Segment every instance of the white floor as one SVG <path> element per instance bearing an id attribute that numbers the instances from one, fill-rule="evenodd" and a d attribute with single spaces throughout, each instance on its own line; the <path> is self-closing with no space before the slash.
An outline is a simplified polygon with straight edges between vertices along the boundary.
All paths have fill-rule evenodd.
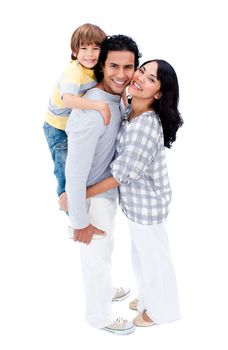
<path id="1" fill-rule="evenodd" d="M 227 350 L 228 281 L 227 204 L 228 193 L 227 148 L 227 36 L 227 13 L 224 0 L 212 1 L 190 1 L 172 0 L 140 3 L 136 6 L 120 0 L 106 6 L 104 1 L 86 1 L 86 10 L 84 3 L 73 0 L 37 2 L 12 0 L 4 3 L 1 8 L 1 129 L 0 250 L 0 350 L 62 350 L 89 349 L 112 350 L 132 349 L 181 350 L 210 349 Z M 67 236 L 67 217 L 57 209 L 52 164 L 42 132 L 42 126 L 46 107 L 53 84 L 70 57 L 69 39 L 75 27 L 86 22 L 97 24 L 109 34 L 130 34 L 137 42 L 143 54 L 142 62 L 148 59 L 161 58 L 168 60 L 176 70 L 180 85 L 180 107 L 185 123 L 172 150 L 167 152 L 169 171 L 173 192 L 173 198 L 168 224 L 171 251 L 178 280 L 182 320 L 172 324 L 137 330 L 133 335 L 119 337 L 89 328 L 84 319 L 84 304 L 77 247 Z M 115 284 L 128 284 L 132 289 L 132 298 L 135 298 L 134 283 L 131 268 L 129 238 L 125 222 L 120 212 L 117 219 L 115 253 L 113 257 L 113 273 Z M 113 306 L 116 314 L 133 318 L 135 313 L 128 309 L 128 300 Z"/>
<path id="2" fill-rule="evenodd" d="M 191 237 L 180 231 L 179 224 L 175 233 L 172 215 L 168 226 L 170 234 L 170 244 L 178 281 L 182 314 L 182 320 L 175 323 L 147 328 L 138 328 L 134 334 L 124 337 L 120 337 L 90 328 L 84 320 L 84 303 L 80 271 L 80 264 L 77 244 L 67 237 L 66 229 L 68 222 L 64 214 L 58 211 L 53 195 L 40 209 L 24 211 L 20 209 L 15 221 L 12 219 L 4 233 L 4 246 L 1 245 L 1 308 L 0 317 L 2 321 L 1 330 L 1 340 L 4 344 L 4 350 L 18 349 L 29 350 L 51 349 L 60 350 L 64 349 L 71 350 L 81 347 L 85 349 L 99 344 L 100 349 L 132 348 L 137 349 L 142 346 L 142 342 L 150 348 L 161 350 L 167 349 L 180 350 L 204 349 L 208 347 L 220 349 L 227 349 L 227 340 L 225 335 L 227 314 L 227 288 L 223 281 L 227 276 L 223 262 L 224 256 L 217 255 L 214 259 L 215 248 L 209 239 L 204 253 L 201 249 L 204 238 L 197 232 L 198 238 L 196 242 L 194 231 Z M 113 307 L 115 314 L 133 319 L 135 312 L 128 309 L 128 302 L 136 296 L 131 267 L 129 238 L 126 224 L 120 210 L 117 217 L 115 252 L 113 258 L 113 273 L 115 285 L 128 285 L 133 289 L 130 298 L 122 302 L 114 303 Z"/>

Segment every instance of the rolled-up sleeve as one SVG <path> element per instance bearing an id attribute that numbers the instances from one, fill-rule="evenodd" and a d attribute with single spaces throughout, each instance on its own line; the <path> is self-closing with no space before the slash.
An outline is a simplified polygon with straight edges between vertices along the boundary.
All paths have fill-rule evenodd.
<path id="1" fill-rule="evenodd" d="M 129 124 L 126 129 L 119 141 L 120 152 L 118 154 L 116 159 L 112 162 L 111 167 L 111 172 L 114 178 L 120 183 L 127 184 L 134 180 L 137 180 L 144 175 L 144 173 L 148 165 L 154 157 L 156 153 L 157 147 L 157 142 L 159 135 L 159 126 L 156 120 L 145 117 L 139 120 Z"/>
<path id="2" fill-rule="evenodd" d="M 89 223 L 86 204 L 86 186 L 88 177 L 93 161 L 98 140 L 104 130 L 103 121 L 98 112 L 94 111 L 87 112 L 89 111 L 73 110 L 67 124 L 66 131 L 68 138 L 68 153 L 67 155 L 65 172 L 66 176 L 66 191 L 68 200 L 69 216 L 72 227 L 76 229 L 87 227 Z"/>
<path id="3" fill-rule="evenodd" d="M 60 82 L 60 87 L 59 85 L 61 99 L 62 97 L 63 99 L 63 95 L 67 93 L 74 95 L 76 95 L 76 96 L 80 94 L 80 88 L 82 81 L 81 69 L 80 66 L 76 66 L 76 69 L 74 64 L 72 65 L 70 64 L 64 73 L 64 74 Z"/>
<path id="4" fill-rule="evenodd" d="M 71 94 L 76 96 L 80 94 L 80 86 L 75 83 L 71 82 L 66 82 L 68 83 L 61 84 L 60 91 L 60 95 L 62 99 L 65 94 Z"/>

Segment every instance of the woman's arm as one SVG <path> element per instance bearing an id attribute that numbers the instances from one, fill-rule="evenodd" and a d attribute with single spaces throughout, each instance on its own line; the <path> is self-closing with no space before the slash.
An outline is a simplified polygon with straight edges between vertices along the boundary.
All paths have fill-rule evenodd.
<path id="1" fill-rule="evenodd" d="M 95 195 L 103 193 L 120 185 L 114 178 L 114 177 L 111 176 L 107 178 L 87 188 L 86 194 L 86 198 L 89 198 L 95 196 Z"/>

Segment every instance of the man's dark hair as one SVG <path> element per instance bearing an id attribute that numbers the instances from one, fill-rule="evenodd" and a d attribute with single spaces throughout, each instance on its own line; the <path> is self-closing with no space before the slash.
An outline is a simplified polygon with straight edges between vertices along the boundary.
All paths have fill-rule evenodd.
<path id="1" fill-rule="evenodd" d="M 112 35 L 114 36 L 110 36 L 106 37 L 101 46 L 100 56 L 99 57 L 98 62 L 94 69 L 96 78 L 99 83 L 103 78 L 103 73 L 101 67 L 104 66 L 109 51 L 129 51 L 133 53 L 135 57 L 134 67 L 137 68 L 139 64 L 139 59 L 141 56 L 137 45 L 134 40 L 130 37 L 123 35 Z"/>

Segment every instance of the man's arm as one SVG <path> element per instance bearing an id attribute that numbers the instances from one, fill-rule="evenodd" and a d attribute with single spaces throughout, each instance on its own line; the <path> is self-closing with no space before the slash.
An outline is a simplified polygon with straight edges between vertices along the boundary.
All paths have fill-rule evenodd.
<path id="1" fill-rule="evenodd" d="M 66 131 L 68 135 L 68 151 L 66 163 L 66 190 L 68 201 L 69 214 L 71 225 L 74 229 L 83 230 L 85 229 L 85 234 L 91 236 L 91 227 L 87 213 L 86 198 L 86 185 L 89 173 L 91 169 L 97 144 L 97 143 L 105 128 L 102 120 L 98 112 L 92 111 L 91 112 L 78 110 L 73 110 L 67 124 Z M 77 231 L 74 236 L 80 241 L 88 243 L 88 237 L 84 240 L 82 231 L 78 236 Z"/>

